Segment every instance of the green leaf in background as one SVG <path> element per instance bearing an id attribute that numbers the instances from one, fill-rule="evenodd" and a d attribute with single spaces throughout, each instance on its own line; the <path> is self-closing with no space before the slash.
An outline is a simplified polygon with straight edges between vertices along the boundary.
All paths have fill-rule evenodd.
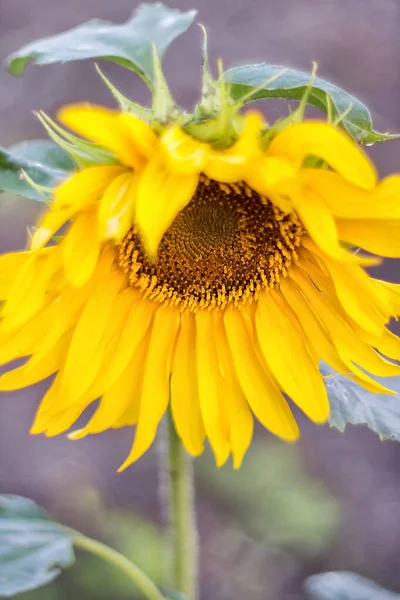
<path id="1" fill-rule="evenodd" d="M 95 19 L 63 33 L 32 42 L 7 58 L 7 64 L 11 73 L 18 76 L 23 74 L 28 63 L 32 61 L 36 64 L 41 65 L 93 58 L 101 58 L 115 62 L 136 72 L 149 84 L 153 79 L 153 65 L 152 45 L 153 43 L 160 58 L 169 46 L 178 36 L 186 31 L 192 23 L 196 14 L 195 9 L 184 12 L 166 6 L 161 3 L 153 4 L 140 4 L 126 23 L 118 25 L 105 21 Z"/>
<path id="2" fill-rule="evenodd" d="M 382 440 L 392 439 L 400 442 L 400 377 L 377 378 L 379 382 L 389 389 L 396 391 L 396 395 L 376 394 L 367 391 L 359 386 L 354 382 L 339 374 L 335 374 L 325 381 L 331 408 L 329 424 L 343 432 L 347 424 L 364 424 L 378 434 Z M 321 367 L 323 374 L 328 374 L 330 370 L 325 366 Z"/>
<path id="3" fill-rule="evenodd" d="M 351 572 L 329 572 L 315 575 L 306 579 L 304 587 L 311 600 L 400 600 L 400 595 L 396 594 L 381 587 L 372 581 Z"/>
<path id="4" fill-rule="evenodd" d="M 73 162 L 67 153 L 54 143 L 47 140 L 37 140 L 19 143 L 8 149 L 0 148 L 0 191 L 5 191 L 43 202 L 46 198 L 42 195 L 23 177 L 23 169 L 37 186 L 52 187 L 67 177 L 75 167 Z"/>
<path id="5" fill-rule="evenodd" d="M 0 597 L 10 597 L 18 593 L 34 589 L 50 582 L 56 578 L 64 568 L 71 566 L 75 560 L 72 544 L 72 540 L 76 533 L 50 520 L 47 514 L 32 501 L 18 496 L 6 495 L 0 497 Z"/>
<path id="6" fill-rule="evenodd" d="M 295 100 L 301 100 L 310 82 L 310 73 L 263 63 L 232 68 L 224 74 L 224 80 L 230 84 L 231 94 L 234 100 L 239 100 L 245 96 L 249 95 L 245 102 L 266 98 L 275 98 Z M 365 145 L 371 145 L 377 142 L 398 138 L 400 135 L 382 134 L 374 130 L 370 113 L 366 106 L 353 96 L 342 90 L 338 87 L 315 76 L 308 103 L 328 114 L 329 109 L 327 95 L 330 100 L 333 119 L 337 118 L 341 115 L 345 114 L 341 124 L 354 139 Z M 254 94 L 250 93 L 254 87 Z"/>

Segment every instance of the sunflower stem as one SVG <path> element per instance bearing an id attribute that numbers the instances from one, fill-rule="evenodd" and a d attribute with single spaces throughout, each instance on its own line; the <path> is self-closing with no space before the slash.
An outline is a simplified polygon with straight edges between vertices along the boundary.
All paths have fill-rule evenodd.
<path id="1" fill-rule="evenodd" d="M 195 515 L 193 469 L 191 458 L 185 451 L 177 434 L 170 413 L 168 413 L 168 450 L 165 454 L 166 462 L 166 473 L 168 480 L 168 501 L 169 513 L 168 550 L 169 584 L 174 592 L 179 592 L 188 600 L 196 600 L 198 588 L 197 576 L 198 560 L 196 519 Z"/>

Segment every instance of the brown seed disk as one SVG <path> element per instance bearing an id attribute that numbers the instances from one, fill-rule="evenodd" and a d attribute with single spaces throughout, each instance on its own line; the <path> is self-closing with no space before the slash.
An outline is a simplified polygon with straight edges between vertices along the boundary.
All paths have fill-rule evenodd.
<path id="1" fill-rule="evenodd" d="M 127 274 L 130 285 L 142 290 L 145 296 L 168 305 L 172 304 L 193 311 L 203 308 L 224 307 L 229 304 L 237 305 L 254 301 L 261 289 L 275 286 L 287 272 L 290 265 L 297 257 L 296 249 L 299 245 L 304 232 L 296 213 L 285 214 L 269 201 L 252 190 L 245 183 L 229 184 L 219 183 L 202 176 L 192 200 L 178 215 L 163 236 L 155 262 L 148 260 L 136 228 L 132 228 L 117 249 L 117 262 Z"/>

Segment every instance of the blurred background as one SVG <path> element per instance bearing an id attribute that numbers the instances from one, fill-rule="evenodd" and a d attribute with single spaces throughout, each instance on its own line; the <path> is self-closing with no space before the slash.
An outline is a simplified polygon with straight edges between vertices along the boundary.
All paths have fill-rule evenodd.
<path id="1" fill-rule="evenodd" d="M 303 439 L 295 446 L 287 446 L 260 430 L 238 473 L 229 466 L 217 471 L 210 452 L 196 461 L 197 501 L 201 551 L 201 595 L 203 600 L 305 600 L 302 583 L 307 575 L 327 570 L 346 569 L 362 574 L 400 593 L 400 527 L 400 444 L 379 441 L 378 436 L 362 427 L 349 427 L 343 435 L 327 427 L 315 427 L 299 416 Z M 225 67 L 263 61 L 309 70 L 312 60 L 319 62 L 319 74 L 355 94 L 371 108 L 378 131 L 400 131 L 400 0 L 169 0 L 168 5 L 183 9 L 198 8 L 198 21 L 207 26 L 211 61 L 223 57 Z M 117 547 L 140 565 L 157 582 L 162 574 L 161 523 L 157 487 L 157 457 L 155 448 L 120 476 L 115 472 L 131 445 L 132 431 L 124 429 L 72 442 L 63 437 L 48 439 L 29 436 L 28 431 L 45 386 L 39 385 L 26 391 L 0 394 L 0 492 L 30 496 L 59 519 Z M 0 71 L 0 145 L 7 146 L 22 140 L 46 137 L 32 112 L 41 108 L 53 116 L 60 104 L 84 100 L 113 105 L 109 93 L 96 75 L 92 61 L 48 67 L 30 67 L 21 80 Z M 127 20 L 138 1 L 125 0 L 0 0 L 0 59 L 34 39 L 66 30 L 94 17 L 120 22 Z M 126 582 L 97 559 L 82 555 L 76 566 L 46 588 L 20 597 L 26 600 L 64 600 L 75 597 L 85 600 L 123 600 L 130 597 Z M 199 96 L 201 33 L 194 25 L 169 50 L 164 63 L 167 79 L 178 102 L 189 109 Z M 41 207 L 34 202 L 3 195 L 0 200 L 0 253 L 24 247 L 27 226 L 35 220 Z M 147 93 L 139 79 L 115 65 L 103 64 L 104 73 L 129 97 L 146 103 Z M 382 176 L 400 169 L 400 140 L 370 149 Z M 288 111 L 286 104 L 274 101 L 262 104 L 270 121 Z M 387 260 L 379 275 L 400 282 L 399 264 Z"/>

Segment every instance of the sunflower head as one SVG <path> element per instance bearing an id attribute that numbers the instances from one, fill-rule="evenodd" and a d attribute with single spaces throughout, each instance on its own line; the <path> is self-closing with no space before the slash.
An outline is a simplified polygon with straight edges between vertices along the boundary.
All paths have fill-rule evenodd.
<path id="1" fill-rule="evenodd" d="M 41 118 L 51 136 L 75 161 L 75 171 L 52 190 L 49 205 L 41 216 L 26 252 L 9 253 L 0 258 L 0 298 L 4 300 L 0 319 L 0 362 L 6 363 L 22 356 L 29 357 L 25 365 L 0 376 L 0 389 L 7 390 L 28 385 L 57 373 L 38 411 L 32 432 L 51 436 L 68 430 L 88 405 L 99 400 L 96 411 L 85 426 L 69 435 L 74 439 L 113 427 L 136 425 L 135 441 L 123 468 L 142 455 L 153 442 L 160 420 L 169 405 L 176 429 L 189 453 L 200 454 L 207 437 L 220 466 L 232 452 L 235 467 L 239 466 L 252 437 L 254 416 L 275 435 L 294 442 L 299 432 L 287 399 L 291 399 L 313 422 L 325 422 L 330 408 L 319 366 L 321 360 L 370 391 L 391 393 L 369 375 L 388 376 L 399 373 L 400 343 L 385 327 L 400 310 L 399 286 L 371 278 L 364 268 L 378 263 L 381 256 L 400 257 L 400 178 L 395 175 L 379 183 L 371 161 L 336 121 L 304 121 L 304 106 L 311 90 L 307 85 L 298 111 L 278 123 L 268 124 L 259 111 L 241 112 L 249 93 L 235 99 L 225 78 L 212 79 L 205 56 L 201 101 L 191 115 L 178 110 L 167 87 L 155 49 L 152 109 L 144 109 L 126 99 L 108 82 L 121 107 L 118 111 L 88 104 L 63 107 L 57 115 L 59 125 L 43 114 Z"/>

